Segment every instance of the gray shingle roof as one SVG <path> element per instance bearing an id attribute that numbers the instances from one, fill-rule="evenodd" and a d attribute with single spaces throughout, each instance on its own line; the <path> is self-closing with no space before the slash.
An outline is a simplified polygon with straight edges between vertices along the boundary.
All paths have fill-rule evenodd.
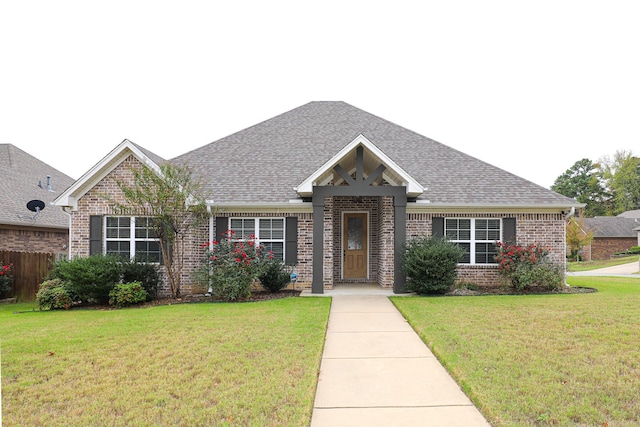
<path id="1" fill-rule="evenodd" d="M 72 178 L 18 148 L 11 144 L 0 144 L 0 224 L 14 225 L 28 227 L 69 228 L 69 218 L 60 207 L 50 205 L 55 198 L 74 182 Z M 32 220 L 33 213 L 26 208 L 26 203 L 35 199 L 45 201 L 45 208 L 36 218 Z M 52 192 L 47 190 L 47 176 L 51 177 Z M 38 187 L 39 181 L 42 187 Z"/>
<path id="2" fill-rule="evenodd" d="M 312 102 L 175 158 L 172 162 L 185 162 L 192 166 L 195 173 L 202 176 L 209 197 L 220 203 L 246 202 L 284 202 L 299 197 L 293 189 L 359 135 L 363 135 L 427 189 L 420 198 L 436 203 L 498 205 L 559 205 L 576 206 L 575 201 L 423 136 L 343 102 Z"/>
<path id="3" fill-rule="evenodd" d="M 594 233 L 594 237 L 600 238 L 613 237 L 637 237 L 637 231 L 633 230 L 639 226 L 640 226 L 640 219 L 620 217 L 603 217 L 585 218 L 584 223 L 586 228 Z"/>
<path id="4" fill-rule="evenodd" d="M 640 218 L 640 209 L 636 210 L 632 210 L 624 212 L 618 215 L 617 216 L 617 217 L 630 218 Z"/>

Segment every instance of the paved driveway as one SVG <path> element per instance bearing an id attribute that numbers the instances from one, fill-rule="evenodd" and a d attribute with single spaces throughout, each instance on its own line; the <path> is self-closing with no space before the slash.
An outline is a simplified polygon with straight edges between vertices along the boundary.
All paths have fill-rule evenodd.
<path id="1" fill-rule="evenodd" d="M 566 276 L 614 276 L 635 277 L 640 278 L 640 262 L 634 262 L 632 263 L 624 264 L 616 266 L 603 268 L 589 271 L 575 272 L 568 272 Z"/>

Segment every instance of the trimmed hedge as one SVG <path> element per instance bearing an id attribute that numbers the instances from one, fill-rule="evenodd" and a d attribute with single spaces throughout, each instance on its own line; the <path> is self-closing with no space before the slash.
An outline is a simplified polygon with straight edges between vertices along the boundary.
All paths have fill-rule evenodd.
<path id="1" fill-rule="evenodd" d="M 403 260 L 403 267 L 408 279 L 407 284 L 407 289 L 420 294 L 443 294 L 449 292 L 453 287 L 457 278 L 457 265 L 464 253 L 463 249 L 443 238 L 434 238 L 425 236 L 413 239 L 406 244 Z"/>

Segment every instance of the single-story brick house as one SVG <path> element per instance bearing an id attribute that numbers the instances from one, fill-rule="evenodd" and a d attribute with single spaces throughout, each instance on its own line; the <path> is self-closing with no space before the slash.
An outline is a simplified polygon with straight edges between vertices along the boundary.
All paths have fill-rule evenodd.
<path id="1" fill-rule="evenodd" d="M 49 165 L 12 144 L 0 144 L 0 251 L 25 252 L 44 252 L 58 254 L 67 254 L 69 238 L 69 217 L 60 209 L 51 205 L 54 199 L 73 183 L 73 179 Z M 39 212 L 30 211 L 26 205 L 33 200 L 41 200 L 44 204 L 44 209 Z"/>
<path id="2" fill-rule="evenodd" d="M 583 248 L 583 258 L 587 261 L 608 259 L 616 253 L 625 251 L 634 246 L 640 246 L 640 210 L 632 210 L 620 214 L 614 217 L 604 217 L 602 216 L 584 219 L 584 225 L 587 230 L 593 232 L 593 239 L 591 243 Z"/>
<path id="3" fill-rule="evenodd" d="M 445 235 L 465 248 L 467 253 L 459 268 L 460 280 L 484 286 L 495 284 L 499 279 L 494 257 L 496 240 L 514 240 L 526 244 L 534 242 L 550 246 L 552 259 L 558 263 L 565 263 L 565 217 L 580 205 L 575 201 L 383 119 L 342 102 L 312 102 L 170 160 L 191 167 L 195 175 L 202 178 L 210 213 L 209 223 L 193 233 L 191 259 L 195 268 L 200 243 L 214 238 L 229 228 L 242 236 L 252 233 L 288 264 L 295 265 L 299 283 L 317 294 L 341 284 L 374 283 L 401 293 L 406 289 L 399 255 L 407 239 L 421 235 Z M 60 196 L 55 203 L 65 208 L 71 215 L 70 255 L 141 250 L 156 251 L 158 246 L 135 236 L 136 219 L 119 216 L 104 194 L 116 200 L 120 197 L 116 181 L 130 179 L 130 168 L 142 163 L 154 167 L 165 160 L 126 139 Z M 486 147 L 491 150 L 510 149 L 506 147 Z"/>

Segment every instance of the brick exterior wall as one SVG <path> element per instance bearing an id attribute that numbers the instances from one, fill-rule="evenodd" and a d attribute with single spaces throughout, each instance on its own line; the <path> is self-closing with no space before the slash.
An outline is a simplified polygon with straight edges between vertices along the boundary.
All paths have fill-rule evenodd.
<path id="1" fill-rule="evenodd" d="M 313 272 L 312 274 L 313 237 L 313 226 L 312 213 L 300 213 L 288 212 L 268 213 L 258 212 L 254 213 L 248 212 L 239 213 L 229 212 L 214 213 L 215 216 L 224 217 L 249 217 L 254 218 L 267 217 L 271 218 L 282 217 L 298 217 L 297 239 L 298 245 L 297 263 L 294 269 L 298 276 L 297 282 L 295 286 L 296 289 L 311 289 Z M 214 236 L 216 235 L 215 222 L 214 223 Z"/>
<path id="2" fill-rule="evenodd" d="M 66 254 L 69 241 L 69 234 L 68 230 L 49 229 L 40 229 L 36 228 L 30 229 L 8 226 L 2 226 L 0 229 L 0 250 L 23 252 L 38 252 L 62 254 Z"/>
<path id="3" fill-rule="evenodd" d="M 566 261 L 565 232 L 565 221 L 562 214 L 511 214 L 507 213 L 477 214 L 464 214 L 443 212 L 438 214 L 426 213 L 407 213 L 407 240 L 419 236 L 432 234 L 432 217 L 480 218 L 493 218 L 516 217 L 516 238 L 518 243 L 525 245 L 533 243 L 549 246 L 550 250 L 550 258 L 552 262 L 565 265 Z M 458 283 L 472 283 L 476 285 L 485 287 L 498 286 L 505 283 L 503 278 L 499 274 L 496 265 L 461 265 L 458 270 Z"/>
<path id="4" fill-rule="evenodd" d="M 378 283 L 381 287 L 388 288 L 393 288 L 394 278 L 394 262 L 395 258 L 394 237 L 394 209 L 392 197 L 380 197 L 378 209 L 379 211 L 379 250 L 378 273 Z"/>
<path id="5" fill-rule="evenodd" d="M 324 287 L 330 290 L 334 285 L 354 281 L 342 279 L 342 221 L 344 212 L 367 212 L 369 219 L 369 276 L 360 282 L 372 282 L 388 288 L 393 287 L 394 275 L 394 210 L 392 197 L 326 197 L 323 221 L 323 237 L 324 257 L 323 261 Z M 449 217 L 490 218 L 516 217 L 517 241 L 522 244 L 537 243 L 550 246 L 552 261 L 565 264 L 565 222 L 562 214 L 518 214 L 502 213 L 480 214 L 441 213 L 407 213 L 406 218 L 407 239 L 426 234 L 431 235 L 433 216 Z M 113 200 L 123 203 L 124 199 L 117 182 L 122 182 L 129 185 L 134 181 L 131 168 L 140 167 L 140 163 L 131 155 L 78 200 L 78 209 L 71 214 L 71 239 L 64 237 L 61 246 L 70 242 L 69 254 L 73 256 L 89 256 L 89 218 L 93 215 L 115 215 Z M 216 212 L 214 216 L 239 217 L 285 217 L 294 216 L 298 218 L 297 240 L 298 248 L 296 271 L 298 275 L 297 288 L 311 288 L 313 272 L 313 213 L 288 212 L 281 210 L 275 213 L 255 212 Z M 209 240 L 209 224 L 205 223 L 192 230 L 185 240 L 185 263 L 183 273 L 183 294 L 203 292 L 191 283 L 191 273 L 199 267 L 202 256 L 201 244 Z M 494 286 L 502 282 L 495 265 L 469 266 L 459 267 L 459 282 L 471 282 L 480 286 Z M 169 287 L 165 276 L 165 284 L 161 290 L 161 294 L 168 294 Z"/>
<path id="6" fill-rule="evenodd" d="M 80 256 L 89 256 L 89 218 L 94 215 L 105 216 L 118 214 L 115 209 L 115 202 L 124 204 L 125 200 L 118 182 L 128 185 L 133 185 L 133 177 L 132 168 L 140 168 L 142 164 L 133 156 L 129 156 L 89 191 L 78 200 L 78 210 L 71 213 L 71 232 L 69 252 L 71 257 Z M 194 270 L 199 267 L 202 254 L 200 244 L 208 241 L 208 224 L 204 224 L 189 231 L 185 238 L 184 263 L 181 276 L 182 282 L 181 291 L 183 295 L 202 291 L 192 285 L 191 276 Z M 171 294 L 169 281 L 167 275 L 163 273 L 163 281 L 159 290 L 159 296 L 167 296 Z"/>
<path id="7" fill-rule="evenodd" d="M 333 203 L 332 227 L 334 231 L 332 238 L 333 242 L 333 262 L 331 266 L 324 265 L 329 268 L 332 275 L 334 284 L 351 283 L 363 283 L 378 282 L 379 227 L 379 205 L 378 198 L 374 197 L 363 197 L 359 198 L 347 197 L 334 197 Z M 349 212 L 366 212 L 368 217 L 368 269 L 369 273 L 367 278 L 359 279 L 342 279 L 343 247 L 343 213 Z"/>
<path id="8" fill-rule="evenodd" d="M 590 247 L 590 257 L 588 260 L 603 260 L 611 258 L 615 253 L 624 251 L 634 246 L 638 246 L 638 239 L 634 237 L 630 237 L 628 238 L 594 238 Z M 585 253 L 588 249 L 584 247 L 583 252 L 585 259 L 587 259 Z"/>

